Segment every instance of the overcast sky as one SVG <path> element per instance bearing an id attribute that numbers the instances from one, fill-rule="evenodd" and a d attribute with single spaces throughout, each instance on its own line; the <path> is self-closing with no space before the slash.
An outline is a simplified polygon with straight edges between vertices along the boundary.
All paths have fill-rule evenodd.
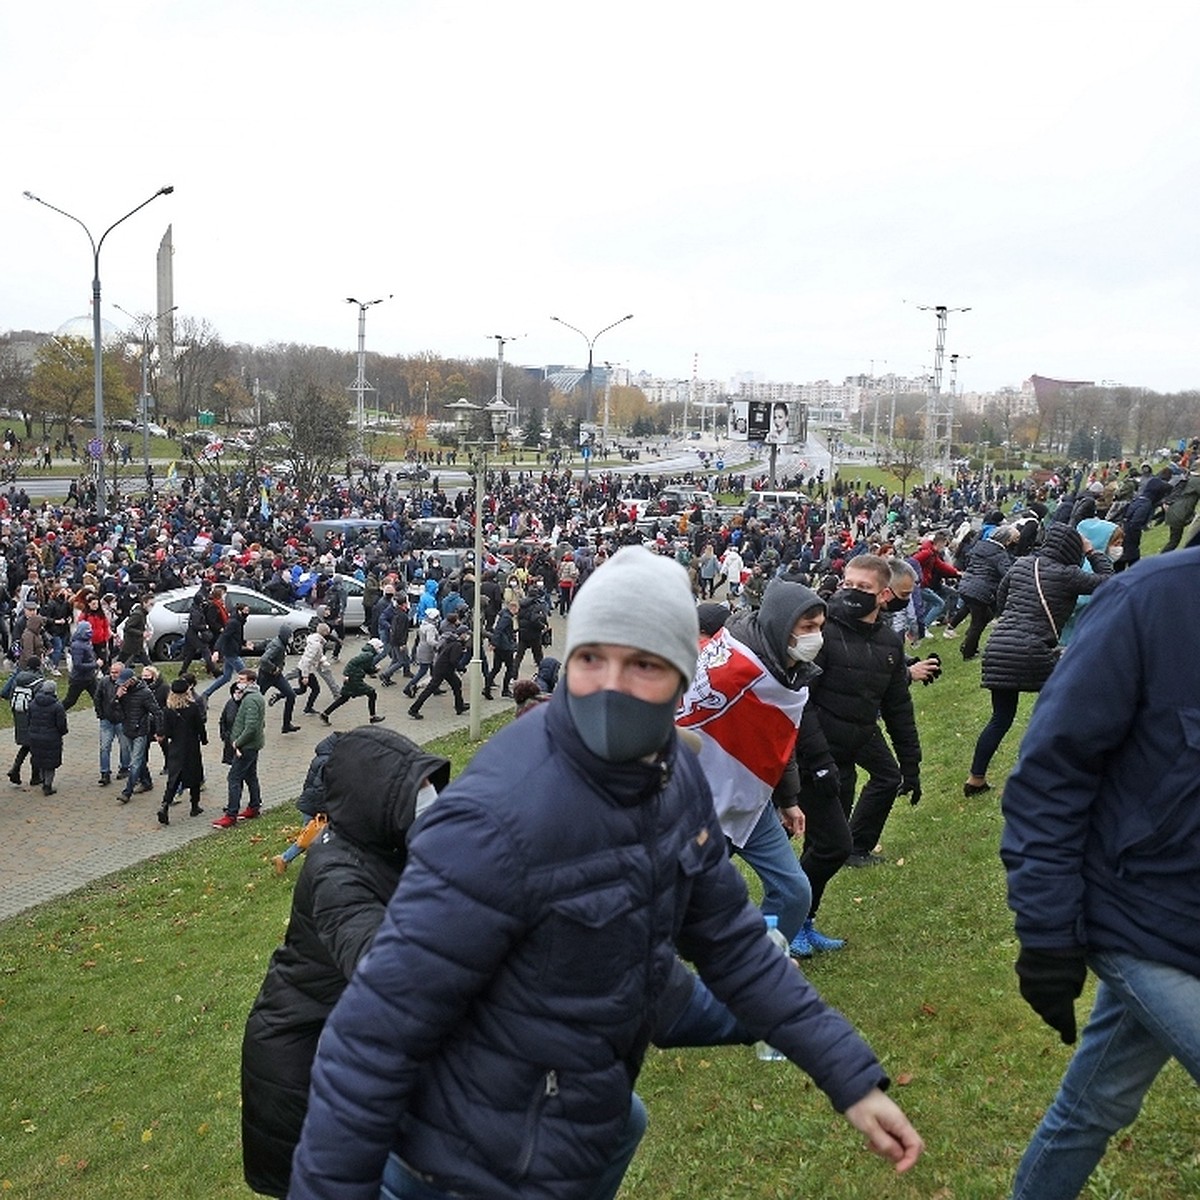
<path id="1" fill-rule="evenodd" d="M 1176 389 L 1200 386 L 1200 222 L 1199 5 L 1189 2 L 1099 3 L 742 3 L 341 0 L 60 0 L 52 5 L 6 3 L 0 13 L 0 92 L 5 132 L 0 194 L 0 329 L 50 329 L 90 309 L 91 252 L 82 229 L 21 196 L 28 189 L 100 231 L 166 183 L 176 188 L 122 225 L 106 240 L 101 259 L 105 318 L 155 309 L 155 250 L 168 223 L 174 227 L 175 300 L 183 314 L 207 318 L 225 340 L 356 346 L 357 314 L 344 300 L 395 296 L 368 313 L 369 350 L 492 357 L 491 334 L 524 335 L 505 356 L 526 363 L 586 362 L 585 339 L 548 320 L 553 313 L 590 334 L 631 311 L 635 318 L 599 339 L 595 357 L 666 377 L 719 378 L 750 370 L 769 380 L 836 380 L 859 371 L 931 372 L 937 327 L 925 304 L 971 308 L 951 315 L 946 351 L 962 354 L 958 381 L 966 391 L 1018 384 L 1031 373 Z"/>

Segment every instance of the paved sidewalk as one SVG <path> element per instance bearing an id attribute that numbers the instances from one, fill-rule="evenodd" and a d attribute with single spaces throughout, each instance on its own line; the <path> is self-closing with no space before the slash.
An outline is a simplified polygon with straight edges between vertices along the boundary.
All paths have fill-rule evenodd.
<path id="1" fill-rule="evenodd" d="M 152 746 L 150 767 L 156 789 L 119 804 L 119 784 L 98 787 L 98 724 L 86 694 L 70 712 L 63 767 L 55 774 L 56 795 L 44 797 L 40 787 L 16 786 L 0 775 L 0 845 L 4 846 L 0 870 L 0 921 L 85 884 L 202 836 L 237 837 L 241 830 L 220 831 L 210 826 L 225 805 L 227 768 L 223 764 L 216 722 L 227 695 L 224 690 L 211 699 L 208 725 L 209 743 L 204 752 L 207 788 L 202 797 L 204 814 L 191 819 L 187 797 L 171 809 L 171 826 L 159 826 L 156 816 L 165 782 L 160 748 Z M 298 797 L 315 746 L 327 732 L 352 728 L 367 721 L 366 699 L 355 699 L 332 715 L 329 729 L 315 716 L 301 716 L 299 702 L 294 720 L 302 726 L 301 732 L 282 736 L 282 706 L 267 708 L 267 744 L 259 760 L 264 809 L 292 803 Z M 378 712 L 386 717 L 386 726 L 423 743 L 467 726 L 468 717 L 454 715 L 452 695 L 431 698 L 422 709 L 423 722 L 411 721 L 406 712 L 409 703 L 400 686 L 385 688 L 375 685 L 379 693 Z M 513 703 L 496 692 L 495 701 L 483 701 L 483 718 L 505 711 Z M 0 731 L 3 761 L 6 772 L 16 748 L 10 731 Z M 29 780 L 30 762 L 22 765 L 22 778 Z M 358 645 L 342 649 L 343 663 Z M 523 673 L 531 674 L 532 663 L 527 660 Z M 113 744 L 114 769 L 118 750 Z"/>

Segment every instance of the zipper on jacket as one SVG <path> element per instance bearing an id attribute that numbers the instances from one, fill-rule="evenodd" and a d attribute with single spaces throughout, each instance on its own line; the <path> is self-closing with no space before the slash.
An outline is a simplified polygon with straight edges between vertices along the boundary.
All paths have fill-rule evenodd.
<path id="1" fill-rule="evenodd" d="M 527 1115 L 525 1132 L 522 1142 L 522 1151 L 516 1166 L 517 1178 L 522 1180 L 528 1172 L 533 1156 L 542 1113 L 547 1101 L 559 1094 L 559 1087 L 557 1071 L 552 1069 L 545 1073 L 541 1089 L 535 1096 Z"/>

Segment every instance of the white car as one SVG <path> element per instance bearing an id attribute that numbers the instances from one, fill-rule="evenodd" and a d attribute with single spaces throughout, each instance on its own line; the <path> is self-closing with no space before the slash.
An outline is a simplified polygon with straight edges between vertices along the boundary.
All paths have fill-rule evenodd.
<path id="1" fill-rule="evenodd" d="M 281 627 L 287 626 L 292 630 L 291 649 L 296 654 L 302 649 L 312 611 L 283 604 L 249 588 L 231 584 L 227 589 L 225 604 L 231 610 L 237 604 L 245 604 L 250 610 L 246 625 L 246 642 L 262 644 L 274 637 Z M 189 612 L 197 587 L 190 586 L 157 594 L 148 615 L 148 648 L 153 659 L 160 660 L 179 659 L 182 655 L 182 645 L 187 626 Z"/>

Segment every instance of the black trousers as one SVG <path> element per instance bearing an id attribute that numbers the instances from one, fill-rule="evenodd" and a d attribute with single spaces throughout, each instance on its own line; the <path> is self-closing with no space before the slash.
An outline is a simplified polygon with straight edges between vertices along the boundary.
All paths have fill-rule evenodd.
<path id="1" fill-rule="evenodd" d="M 852 853 L 869 853 L 878 841 L 895 800 L 901 781 L 900 770 L 881 730 L 876 726 L 870 737 L 853 753 L 842 754 L 832 748 L 839 775 L 838 797 L 826 796 L 811 787 L 802 787 L 798 802 L 806 817 L 806 830 L 801 865 L 811 883 L 813 896 L 810 914 L 815 916 L 826 886 Z M 854 797 L 859 765 L 869 773 L 856 807 Z"/>
<path id="2" fill-rule="evenodd" d="M 443 682 L 448 684 L 454 696 L 456 714 L 467 710 L 458 673 L 454 664 L 444 665 L 435 661 L 429 682 L 414 701 L 409 710 L 410 713 L 417 713 L 432 694 Z"/>

